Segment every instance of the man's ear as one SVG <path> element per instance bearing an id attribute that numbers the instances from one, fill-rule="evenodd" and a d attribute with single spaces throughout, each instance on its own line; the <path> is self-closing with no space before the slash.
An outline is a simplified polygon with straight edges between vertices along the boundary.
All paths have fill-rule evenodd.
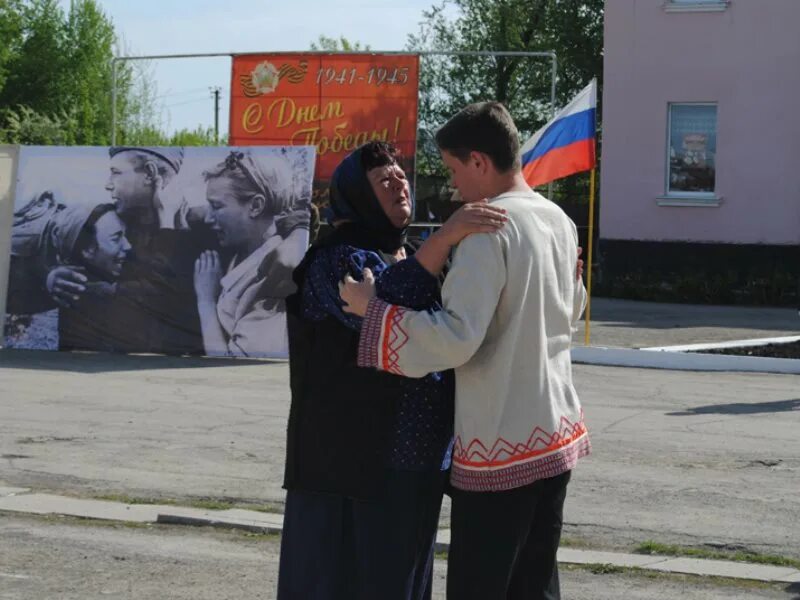
<path id="1" fill-rule="evenodd" d="M 158 168 L 155 162 L 150 160 L 147 160 L 144 165 L 144 170 L 147 182 L 151 184 L 155 183 L 159 177 Z"/>
<path id="2" fill-rule="evenodd" d="M 248 215 L 249 213 L 250 218 L 257 218 L 263 214 L 266 208 L 266 200 L 263 194 L 256 194 L 250 198 L 250 205 Z"/>
<path id="3" fill-rule="evenodd" d="M 482 152 L 472 151 L 470 154 L 468 161 L 470 165 L 477 169 L 482 173 L 486 172 L 488 165 L 488 156 Z"/>

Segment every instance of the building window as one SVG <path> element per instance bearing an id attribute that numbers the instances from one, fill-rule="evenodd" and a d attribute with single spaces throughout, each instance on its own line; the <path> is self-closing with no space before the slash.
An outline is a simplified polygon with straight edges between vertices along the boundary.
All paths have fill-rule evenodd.
<path id="1" fill-rule="evenodd" d="M 668 171 L 666 191 L 669 196 L 713 196 L 715 191 L 715 170 L 717 143 L 717 105 L 708 103 L 670 103 L 669 108 L 668 143 Z"/>

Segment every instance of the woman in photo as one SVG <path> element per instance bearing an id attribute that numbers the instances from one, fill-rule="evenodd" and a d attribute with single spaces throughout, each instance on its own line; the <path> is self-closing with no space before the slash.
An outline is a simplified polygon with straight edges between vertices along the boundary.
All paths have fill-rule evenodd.
<path id="1" fill-rule="evenodd" d="M 296 209 L 298 197 L 289 160 L 281 154 L 254 155 L 246 151 L 232 151 L 225 161 L 205 173 L 207 208 L 205 222 L 215 232 L 222 251 L 232 256 L 226 266 L 217 251 L 205 250 L 195 262 L 194 284 L 200 317 L 204 348 L 207 355 L 219 356 L 267 357 L 285 355 L 287 340 L 285 314 L 285 298 L 292 290 L 291 285 L 287 288 L 284 271 L 273 268 L 276 255 L 292 254 L 297 245 L 298 262 L 305 248 L 306 233 L 300 227 L 285 237 L 279 234 L 276 219 Z"/>
<path id="2" fill-rule="evenodd" d="M 87 350 L 113 352 L 126 352 L 131 350 L 130 327 L 115 311 L 112 302 L 118 282 L 131 251 L 125 225 L 116 213 L 114 204 L 102 203 L 95 205 L 72 205 L 56 214 L 52 235 L 59 265 L 68 266 L 80 272 L 85 278 L 82 292 L 70 306 L 59 307 L 58 328 L 60 350 Z"/>

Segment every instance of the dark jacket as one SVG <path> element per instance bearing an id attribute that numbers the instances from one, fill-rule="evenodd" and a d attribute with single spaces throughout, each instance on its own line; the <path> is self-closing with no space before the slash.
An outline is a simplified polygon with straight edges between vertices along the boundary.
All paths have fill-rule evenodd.
<path id="1" fill-rule="evenodd" d="M 370 369 L 360 368 L 356 365 L 359 333 L 348 328 L 332 316 L 316 322 L 302 318 L 302 295 L 306 272 L 318 250 L 331 245 L 345 244 L 360 248 L 379 250 L 353 230 L 345 227 L 336 230 L 311 247 L 293 275 L 298 291 L 287 299 L 287 305 L 292 403 L 289 417 L 284 485 L 285 489 L 334 493 L 358 499 L 374 499 L 381 489 L 390 449 L 393 419 L 403 391 L 401 377 Z"/>
<path id="2" fill-rule="evenodd" d="M 87 290 L 71 308 L 59 308 L 58 320 L 59 350 L 82 350 L 123 353 L 140 351 L 133 335 L 137 332 L 127 327 L 125 323 L 117 317 L 111 309 L 116 300 L 114 292 L 104 291 L 103 283 L 91 280 L 86 284 Z"/>
<path id="3" fill-rule="evenodd" d="M 124 323 L 126 334 L 119 340 L 124 352 L 146 352 L 176 355 L 204 353 L 197 303 L 193 285 L 193 272 L 195 260 L 202 250 L 207 247 L 205 238 L 200 237 L 193 231 L 159 229 L 131 238 L 133 250 L 119 280 L 118 293 L 108 305 L 108 318 Z"/>

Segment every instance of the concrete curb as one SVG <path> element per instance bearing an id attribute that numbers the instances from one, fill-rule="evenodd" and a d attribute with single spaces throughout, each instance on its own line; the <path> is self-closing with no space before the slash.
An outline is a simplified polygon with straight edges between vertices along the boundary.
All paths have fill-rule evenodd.
<path id="1" fill-rule="evenodd" d="M 165 524 L 216 527 L 230 529 L 236 529 L 263 534 L 278 534 L 282 532 L 283 526 L 283 515 L 278 514 L 270 515 L 254 511 L 240 511 L 244 513 L 253 513 L 240 518 L 227 514 L 230 511 L 206 511 L 204 515 L 190 515 L 181 510 L 172 510 L 158 514 L 155 523 Z"/>
<path id="2" fill-rule="evenodd" d="M 792 343 L 800 341 L 800 336 L 786 336 L 784 337 L 758 338 L 744 339 L 724 342 L 704 343 L 655 347 L 642 347 L 641 350 L 652 351 L 661 351 L 682 352 L 745 347 L 762 346 L 772 344 Z"/>
<path id="3" fill-rule="evenodd" d="M 800 374 L 800 360 L 794 359 L 691 353 L 670 350 L 666 348 L 648 349 L 591 347 L 574 347 L 571 351 L 572 361 L 579 364 L 675 370 L 757 372 L 787 374 Z"/>
<path id="4" fill-rule="evenodd" d="M 135 505 L 97 500 L 88 500 L 45 494 L 31 493 L 25 488 L 0 488 L 0 511 L 28 514 L 54 514 L 109 521 L 136 522 L 220 527 L 260 533 L 282 533 L 284 515 L 239 509 L 219 510 L 208 510 L 166 505 Z M 558 561 L 565 564 L 586 565 L 597 564 L 683 574 L 721 577 L 775 583 L 800 583 L 800 570 L 792 568 L 728 561 L 608 552 L 567 548 L 560 548 L 558 554 Z M 436 551 L 448 551 L 450 543 L 450 529 L 438 531 L 436 542 Z"/>

